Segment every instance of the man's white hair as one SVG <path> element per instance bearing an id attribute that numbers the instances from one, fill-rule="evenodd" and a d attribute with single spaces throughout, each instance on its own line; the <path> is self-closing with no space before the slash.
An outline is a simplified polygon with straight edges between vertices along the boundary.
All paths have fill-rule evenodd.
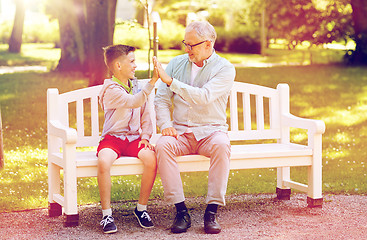
<path id="1" fill-rule="evenodd" d="M 209 22 L 205 21 L 195 21 L 193 22 L 192 22 L 187 26 L 185 31 L 188 32 L 190 32 L 194 30 L 196 31 L 197 36 L 203 40 L 210 40 L 214 45 L 215 39 L 216 41 L 217 36 L 216 32 L 214 28 Z"/>

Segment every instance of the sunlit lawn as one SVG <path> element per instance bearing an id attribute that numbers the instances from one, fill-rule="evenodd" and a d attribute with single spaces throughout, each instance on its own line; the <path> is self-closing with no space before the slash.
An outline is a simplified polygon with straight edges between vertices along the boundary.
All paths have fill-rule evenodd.
<path id="1" fill-rule="evenodd" d="M 261 68 L 250 68 L 238 67 L 236 80 L 274 87 L 279 83 L 286 83 L 290 84 L 291 100 L 291 113 L 304 117 L 324 120 L 326 124 L 326 132 L 323 139 L 323 191 L 327 194 L 367 194 L 366 160 L 367 154 L 367 68 L 357 67 L 346 67 L 335 65 L 314 65 L 310 66 Z M 19 73 L 0 75 L 0 101 L 3 126 L 5 153 L 5 168 L 0 173 L 0 211 L 8 211 L 20 209 L 27 209 L 47 206 L 47 157 L 46 114 L 46 89 L 52 87 L 57 87 L 62 92 L 87 86 L 87 78 L 77 74 L 60 74 L 52 73 Z M 260 170 L 231 171 L 228 189 L 228 194 L 255 193 L 274 193 L 276 185 L 276 169 L 264 169 Z M 139 194 L 140 176 L 130 176 L 128 177 L 114 177 L 113 193 L 112 200 L 137 199 Z M 186 196 L 206 195 L 207 173 L 192 173 L 183 175 Z M 80 205 L 99 201 L 97 182 L 95 178 L 78 179 L 78 198 Z M 40 64 L 53 65 L 57 59 L 57 49 L 51 49 L 48 56 L 41 58 L 26 54 L 22 56 L 11 55 L 12 61 Z M 157 178 L 151 198 L 162 197 L 163 192 L 160 179 Z M 301 168 L 292 172 L 292 176 L 297 180 L 305 181 L 307 178 L 305 169 Z M 292 140 L 305 142 L 304 133 L 295 131 L 296 135 Z M 235 54 L 227 57 L 245 61 L 247 56 Z M 176 54 L 177 50 L 170 53 L 159 52 L 169 59 L 170 54 Z M 138 50 L 139 59 L 143 59 L 144 55 Z M 253 59 L 262 57 L 254 54 Z M 7 59 L 1 55 L 0 60 Z"/>

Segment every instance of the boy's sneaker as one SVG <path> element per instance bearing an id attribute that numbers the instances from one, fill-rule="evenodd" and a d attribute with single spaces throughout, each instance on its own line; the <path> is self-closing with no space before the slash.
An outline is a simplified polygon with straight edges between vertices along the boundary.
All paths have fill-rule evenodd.
<path id="1" fill-rule="evenodd" d="M 154 225 L 149 215 L 146 210 L 142 211 L 138 211 L 137 208 L 135 208 L 134 213 L 139 223 L 142 228 L 150 228 L 154 227 Z"/>
<path id="2" fill-rule="evenodd" d="M 115 224 L 114 223 L 114 218 L 112 216 L 108 215 L 104 217 L 100 223 L 103 227 L 103 232 L 107 234 L 113 233 L 117 232 L 117 228 Z"/>

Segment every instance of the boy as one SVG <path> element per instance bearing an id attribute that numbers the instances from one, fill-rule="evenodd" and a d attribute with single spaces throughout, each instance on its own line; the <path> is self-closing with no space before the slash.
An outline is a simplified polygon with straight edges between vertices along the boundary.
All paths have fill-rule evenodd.
<path id="1" fill-rule="evenodd" d="M 157 167 L 155 154 L 149 140 L 152 134 L 152 125 L 148 110 L 145 105 L 149 93 L 154 89 L 154 85 L 158 79 L 156 70 L 152 79 L 138 92 L 136 80 L 130 80 L 135 78 L 135 72 L 136 66 L 135 62 L 134 47 L 123 45 L 112 45 L 104 48 L 104 57 L 106 65 L 112 74 L 112 78 L 104 81 L 103 87 L 99 95 L 99 102 L 104 112 L 105 120 L 101 140 L 97 149 L 98 163 L 98 183 L 101 201 L 103 218 L 101 222 L 104 233 L 114 233 L 118 231 L 114 221 L 110 204 L 111 194 L 111 185 L 110 168 L 114 161 L 121 156 L 128 156 L 137 157 L 144 163 L 144 169 L 141 181 L 140 197 L 137 206 L 134 211 L 134 215 L 136 216 L 141 227 L 146 228 L 150 228 L 154 226 L 147 212 L 147 204 L 156 175 L 156 171 Z"/>

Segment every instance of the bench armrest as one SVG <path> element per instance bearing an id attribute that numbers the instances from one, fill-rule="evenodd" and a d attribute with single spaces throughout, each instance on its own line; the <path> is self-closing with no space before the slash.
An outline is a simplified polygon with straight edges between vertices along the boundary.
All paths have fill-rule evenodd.
<path id="1" fill-rule="evenodd" d="M 283 114 L 282 117 L 282 125 L 285 126 L 297 128 L 306 129 L 311 132 L 315 134 L 323 134 L 325 131 L 325 123 L 321 120 L 308 119 L 295 116 L 289 113 L 290 114 Z"/>
<path id="2" fill-rule="evenodd" d="M 77 140 L 77 133 L 75 129 L 68 127 L 64 126 L 66 125 L 61 124 L 61 122 L 56 120 L 53 120 L 49 122 L 48 129 L 49 127 L 48 132 L 51 135 L 58 137 L 62 139 L 64 143 L 69 144 L 76 144 Z"/>

